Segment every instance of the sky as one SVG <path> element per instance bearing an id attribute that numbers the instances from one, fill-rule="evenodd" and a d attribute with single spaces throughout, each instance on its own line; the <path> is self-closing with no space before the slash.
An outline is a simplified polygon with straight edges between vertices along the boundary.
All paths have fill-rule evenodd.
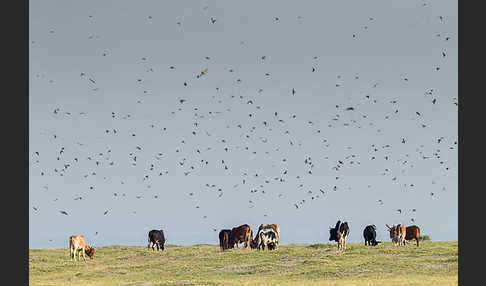
<path id="1" fill-rule="evenodd" d="M 146 245 L 148 231 L 163 228 L 169 245 L 218 244 L 218 231 L 246 224 L 256 230 L 261 223 L 277 223 L 281 228 L 280 243 L 329 243 L 329 228 L 339 220 L 349 222 L 351 242 L 364 242 L 362 234 L 365 225 L 376 224 L 378 241 L 390 241 L 385 224 L 419 225 L 422 233 L 437 241 L 456 241 L 458 236 L 458 109 L 458 42 L 457 1 L 76 1 L 30 0 L 29 9 L 29 248 L 67 248 L 69 235 L 84 235 L 91 246 Z"/>

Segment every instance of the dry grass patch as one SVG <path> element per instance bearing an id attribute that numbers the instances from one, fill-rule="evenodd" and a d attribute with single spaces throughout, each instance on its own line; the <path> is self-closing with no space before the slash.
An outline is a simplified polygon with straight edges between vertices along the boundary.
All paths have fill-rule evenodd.
<path id="1" fill-rule="evenodd" d="M 98 247 L 93 260 L 74 262 L 69 260 L 69 249 L 30 250 L 29 263 L 29 271 L 30 285 L 188 285 L 370 285 L 457 285 L 458 275 L 458 242 L 434 242 L 426 241 L 418 248 L 412 245 L 397 248 L 388 242 L 375 247 L 366 247 L 361 243 L 350 243 L 348 249 L 344 253 L 337 250 L 336 244 L 304 244 L 282 245 L 276 251 L 260 251 L 240 248 L 221 252 L 218 245 L 207 245 L 183 246 L 167 245 L 165 251 L 153 252 L 144 246 L 120 246 Z"/>

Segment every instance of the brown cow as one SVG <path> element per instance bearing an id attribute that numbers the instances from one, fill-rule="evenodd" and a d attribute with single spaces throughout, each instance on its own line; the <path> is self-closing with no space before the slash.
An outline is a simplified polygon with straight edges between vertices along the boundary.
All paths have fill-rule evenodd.
<path id="1" fill-rule="evenodd" d="M 79 236 L 75 235 L 71 235 L 69 239 L 70 251 L 70 256 L 71 260 L 75 260 L 76 253 L 78 253 L 78 261 L 80 258 L 80 252 L 78 251 L 82 251 L 84 261 L 86 261 L 85 257 L 85 253 L 91 258 L 89 259 L 93 259 L 95 250 L 94 247 L 91 247 L 86 243 L 84 235 Z"/>
<path id="2" fill-rule="evenodd" d="M 237 227 L 233 228 L 232 229 L 229 238 L 229 248 L 234 248 L 235 244 L 237 248 L 239 243 L 244 242 L 244 247 L 247 248 L 250 243 L 252 239 L 252 231 L 250 226 L 246 224 Z"/>
<path id="3" fill-rule="evenodd" d="M 405 241 L 406 229 L 404 225 L 402 224 L 398 224 L 397 226 L 393 225 L 391 228 L 390 226 L 386 224 L 387 227 L 389 232 L 390 232 L 390 237 L 392 240 L 394 244 L 399 246 L 401 245 L 405 245 Z"/>
<path id="4" fill-rule="evenodd" d="M 420 233 L 420 229 L 418 226 L 414 225 L 410 226 L 408 226 L 406 227 L 406 231 L 405 240 L 410 240 L 415 239 L 416 241 L 416 246 L 419 247 Z"/>
<path id="5" fill-rule="evenodd" d="M 259 227 L 256 235 L 255 238 L 250 245 L 252 248 L 256 248 L 259 244 L 259 238 L 260 238 L 259 234 L 261 230 L 266 229 L 273 229 L 276 233 L 276 248 L 278 248 L 279 242 L 279 237 L 280 229 L 278 225 L 276 224 L 266 224 L 268 225 L 261 224 Z"/>

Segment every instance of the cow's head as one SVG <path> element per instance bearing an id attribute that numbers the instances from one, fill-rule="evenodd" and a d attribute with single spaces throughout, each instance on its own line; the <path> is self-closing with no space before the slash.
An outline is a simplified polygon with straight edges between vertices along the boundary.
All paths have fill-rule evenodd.
<path id="1" fill-rule="evenodd" d="M 253 249 L 257 248 L 257 241 L 253 239 L 251 240 L 250 241 L 250 248 Z"/>
<path id="2" fill-rule="evenodd" d="M 379 244 L 379 243 L 383 243 L 380 241 L 372 240 L 374 241 L 371 241 L 372 246 L 375 246 Z"/>
<path id="3" fill-rule="evenodd" d="M 330 236 L 329 240 L 332 241 L 339 241 L 341 235 L 339 231 L 339 226 L 340 228 L 341 221 L 338 221 L 336 224 L 336 226 L 334 228 L 330 227 Z"/>
<path id="4" fill-rule="evenodd" d="M 85 253 L 91 258 L 89 259 L 93 259 L 95 251 L 95 248 L 93 247 L 88 246 L 85 250 Z"/>
<path id="5" fill-rule="evenodd" d="M 276 248 L 276 244 L 274 242 L 270 242 L 272 243 L 269 243 L 267 247 L 268 247 L 268 250 L 275 250 Z"/>
<path id="6" fill-rule="evenodd" d="M 340 236 L 340 233 L 339 233 L 337 228 L 330 228 L 330 235 L 329 240 L 332 241 L 338 241 Z"/>
<path id="7" fill-rule="evenodd" d="M 396 228 L 394 224 L 391 228 L 388 224 L 386 224 L 387 230 L 388 230 L 390 234 L 390 238 L 393 240 L 396 236 L 396 232 L 395 230 Z"/>

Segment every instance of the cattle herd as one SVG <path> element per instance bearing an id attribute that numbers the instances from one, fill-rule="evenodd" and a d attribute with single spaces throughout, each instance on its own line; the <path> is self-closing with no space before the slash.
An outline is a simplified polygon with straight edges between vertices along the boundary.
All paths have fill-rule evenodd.
<path id="1" fill-rule="evenodd" d="M 251 249 L 265 250 L 265 246 L 269 250 L 278 250 L 280 230 L 278 224 L 261 224 L 253 239 L 253 231 L 247 223 L 230 229 L 222 229 L 219 233 L 219 244 L 222 251 L 236 247 L 238 248 L 239 244 L 243 243 L 246 249 L 249 245 Z M 386 224 L 391 239 L 395 246 L 405 245 L 406 241 L 416 239 L 416 247 L 419 247 L 420 233 L 420 228 L 415 225 L 405 227 L 403 224 L 394 225 L 390 226 Z M 83 235 L 79 236 L 73 235 L 69 237 L 70 255 L 71 260 L 76 260 L 76 253 L 79 261 L 81 253 L 85 262 L 85 253 L 93 260 L 95 249 L 87 244 Z M 342 222 L 338 220 L 335 226 L 329 228 L 330 236 L 328 241 L 334 241 L 338 243 L 338 250 L 346 250 L 346 240 L 350 233 L 350 229 L 347 222 Z M 148 243 L 147 248 L 155 251 L 155 247 L 159 250 L 165 250 L 164 245 L 166 241 L 163 230 L 151 230 L 148 234 Z M 363 236 L 365 241 L 365 245 L 375 246 L 382 242 L 376 240 L 376 225 L 367 225 L 363 231 Z"/>

